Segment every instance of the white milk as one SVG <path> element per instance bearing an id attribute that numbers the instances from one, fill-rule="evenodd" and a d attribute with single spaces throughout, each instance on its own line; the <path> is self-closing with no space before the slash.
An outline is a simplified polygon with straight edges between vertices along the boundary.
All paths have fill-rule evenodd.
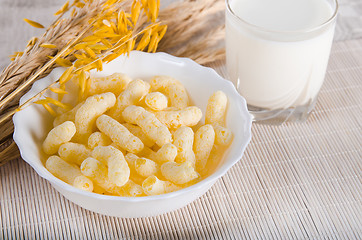
<path id="1" fill-rule="evenodd" d="M 333 16 L 332 6 L 325 0 L 229 0 L 230 7 L 235 15 L 227 11 L 226 16 L 226 44 L 227 66 L 230 77 L 238 90 L 246 99 L 249 105 L 270 110 L 293 107 L 309 104 L 315 99 L 323 82 L 327 65 L 334 32 L 334 21 L 323 27 L 319 27 Z"/>

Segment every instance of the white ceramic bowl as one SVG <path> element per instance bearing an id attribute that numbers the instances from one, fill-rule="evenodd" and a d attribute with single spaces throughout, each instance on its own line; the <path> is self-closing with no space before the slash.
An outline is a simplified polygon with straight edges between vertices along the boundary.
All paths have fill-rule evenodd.
<path id="1" fill-rule="evenodd" d="M 183 83 L 195 105 L 199 106 L 204 114 L 209 96 L 218 89 L 224 91 L 228 97 L 229 103 L 226 122 L 228 128 L 234 133 L 234 140 L 225 156 L 224 161 L 211 176 L 190 187 L 174 192 L 162 195 L 136 198 L 132 198 L 101 195 L 80 190 L 54 177 L 44 166 L 46 157 L 41 148 L 42 142 L 52 127 L 52 118 L 41 106 L 35 104 L 15 114 L 13 118 L 15 129 L 13 138 L 20 150 L 22 158 L 33 167 L 36 172 L 51 183 L 53 187 L 68 199 L 82 207 L 95 212 L 111 216 L 126 217 L 139 217 L 152 216 L 175 210 L 184 206 L 201 196 L 242 157 L 244 151 L 251 138 L 251 117 L 248 112 L 245 100 L 237 92 L 232 84 L 218 75 L 213 69 L 201 66 L 189 59 L 176 57 L 163 53 L 152 54 L 134 51 L 128 57 L 122 56 L 104 66 L 104 70 L 96 75 L 109 75 L 115 72 L 123 72 L 134 78 L 141 78 L 148 81 L 153 75 L 170 75 Z M 32 89 L 20 99 L 20 103 L 23 103 L 52 82 L 59 78 L 64 70 L 60 68 L 53 70 L 48 76 L 34 83 Z"/>

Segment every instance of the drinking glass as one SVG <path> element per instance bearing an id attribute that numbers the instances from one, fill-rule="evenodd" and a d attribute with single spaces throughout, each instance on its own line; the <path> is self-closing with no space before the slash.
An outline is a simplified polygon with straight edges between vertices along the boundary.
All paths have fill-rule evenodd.
<path id="1" fill-rule="evenodd" d="M 226 32 L 226 62 L 228 75 L 240 94 L 246 99 L 250 113 L 253 115 L 255 121 L 271 124 L 280 124 L 288 120 L 305 121 L 314 107 L 319 92 L 324 80 L 334 33 L 338 5 L 337 0 L 315 0 L 316 7 L 307 11 L 312 16 L 305 16 L 306 21 L 312 18 L 315 12 L 317 18 L 322 17 L 318 12 L 325 13 L 327 17 L 316 25 L 299 29 L 293 29 L 294 20 L 291 25 L 290 29 L 278 29 L 277 23 L 271 22 L 270 26 L 262 26 L 250 21 L 254 15 L 264 11 L 267 15 L 274 14 L 266 11 L 275 11 L 275 19 L 286 16 L 293 20 L 294 15 L 287 11 L 283 13 L 283 8 L 276 8 L 265 6 L 261 4 L 250 7 L 254 0 L 226 0 L 226 12 L 225 16 Z M 303 26 L 300 16 L 295 15 L 295 25 Z M 281 2 L 301 3 L 305 0 L 277 0 Z M 238 8 L 247 11 L 245 15 L 239 13 Z M 273 1 L 263 1 L 268 4 L 273 4 Z M 258 8 L 268 8 L 258 12 Z"/>

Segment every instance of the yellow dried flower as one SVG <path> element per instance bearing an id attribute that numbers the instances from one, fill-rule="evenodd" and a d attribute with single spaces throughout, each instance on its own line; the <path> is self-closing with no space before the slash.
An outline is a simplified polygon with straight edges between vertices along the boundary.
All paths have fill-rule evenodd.
<path id="1" fill-rule="evenodd" d="M 36 41 L 37 43 L 38 38 L 36 37 L 32 37 L 27 44 L 27 46 L 31 46 L 35 45 Z"/>
<path id="2" fill-rule="evenodd" d="M 43 28 L 45 27 L 41 24 L 37 22 L 24 18 L 23 20 L 32 26 L 38 28 Z"/>
<path id="3" fill-rule="evenodd" d="M 79 2 L 74 5 L 78 8 L 83 8 L 85 5 L 85 3 L 81 2 Z"/>
<path id="4" fill-rule="evenodd" d="M 63 89 L 59 88 L 55 88 L 54 87 L 50 88 L 50 90 L 51 91 L 58 94 L 68 94 L 68 92 Z"/>
<path id="5" fill-rule="evenodd" d="M 69 0 L 54 14 L 55 15 L 59 15 L 64 13 L 69 10 Z"/>
<path id="6" fill-rule="evenodd" d="M 158 44 L 158 40 L 159 36 L 157 32 L 151 35 L 153 36 L 151 37 L 150 42 L 148 46 L 148 52 L 151 52 L 156 51 Z"/>
<path id="7" fill-rule="evenodd" d="M 59 65 L 64 67 L 68 67 L 72 66 L 72 62 L 70 60 L 62 58 L 58 57 L 60 58 L 58 58 L 54 61 Z"/>
<path id="8" fill-rule="evenodd" d="M 89 86 L 89 71 L 95 69 L 102 72 L 103 66 L 103 62 L 109 62 L 123 54 L 129 54 L 134 48 L 137 43 L 136 50 L 143 50 L 148 46 L 148 52 L 155 52 L 159 42 L 162 38 L 167 30 L 167 26 L 156 23 L 160 4 L 160 0 L 134 0 L 129 13 L 122 10 L 114 11 L 113 5 L 122 1 L 120 0 L 107 0 L 103 5 L 103 10 L 89 21 L 89 26 L 86 37 L 81 37 L 74 41 L 69 45 L 67 50 L 60 50 L 62 56 L 56 55 L 55 63 L 59 65 L 67 68 L 57 82 L 60 87 L 48 87 L 48 89 L 58 95 L 58 100 L 49 97 L 36 101 L 37 104 L 42 104 L 47 111 L 54 116 L 56 115 L 55 111 L 50 107 L 50 104 L 63 108 L 68 108 L 69 106 L 61 102 L 64 95 L 68 93 L 64 84 L 74 77 L 79 86 L 79 101 L 86 97 Z M 76 14 L 75 8 L 82 8 L 87 5 L 91 4 L 94 0 L 82 0 L 85 1 L 75 0 L 70 4 L 68 0 L 54 15 L 59 15 L 69 11 L 73 7 L 71 14 Z M 138 32 L 134 32 L 134 27 L 136 26 L 141 14 L 145 14 L 152 23 Z M 27 19 L 23 19 L 34 27 L 43 27 L 41 24 Z M 39 47 L 50 48 L 57 48 L 57 46 L 49 43 L 43 43 Z M 73 63 L 64 56 L 68 56 L 77 58 Z M 37 39 L 35 38 L 27 44 L 33 46 Z M 15 53 L 13 57 L 21 56 L 22 53 Z M 63 21 L 60 18 L 58 22 Z"/>
<path id="9" fill-rule="evenodd" d="M 9 56 L 11 60 L 12 61 L 13 61 L 18 57 L 22 56 L 23 54 L 23 52 L 15 52 L 15 53 Z"/>
<path id="10" fill-rule="evenodd" d="M 96 50 L 106 50 L 110 48 L 106 46 L 101 44 L 92 44 L 94 45 L 89 45 L 89 48 L 93 50 L 93 51 Z"/>
<path id="11" fill-rule="evenodd" d="M 84 49 L 89 56 L 93 58 L 96 58 L 97 57 L 93 50 L 91 49 L 87 46 L 85 47 L 84 48 Z"/>
<path id="12" fill-rule="evenodd" d="M 46 99 L 42 99 L 48 102 L 46 103 L 50 103 L 58 107 L 60 107 L 64 109 L 69 110 L 71 107 L 71 105 L 67 104 L 65 104 L 59 101 L 49 97 L 44 98 Z M 41 101 L 43 100 L 38 100 Z"/>
<path id="13" fill-rule="evenodd" d="M 159 35 L 159 39 L 162 39 L 165 34 L 167 30 L 167 25 L 160 25 L 159 27 L 158 25 Z"/>
<path id="14" fill-rule="evenodd" d="M 47 104 L 42 104 L 43 107 L 54 117 L 58 116 L 57 115 L 55 111 Z"/>
<path id="15" fill-rule="evenodd" d="M 149 43 L 150 41 L 150 37 L 152 32 L 152 28 L 151 28 L 146 31 L 138 44 L 137 49 L 135 50 L 143 51 Z"/>
<path id="16" fill-rule="evenodd" d="M 78 75 L 79 84 L 80 88 L 80 93 L 82 93 L 78 95 L 82 96 L 83 95 L 86 89 L 86 80 L 87 78 L 84 70 L 81 70 Z"/>
<path id="17" fill-rule="evenodd" d="M 101 41 L 106 47 L 111 48 L 112 46 L 112 44 L 106 39 L 101 39 Z"/>
<path id="18" fill-rule="evenodd" d="M 137 23 L 138 19 L 140 14 L 141 6 L 140 2 L 136 1 L 134 1 L 132 5 L 131 16 L 132 21 L 134 25 Z"/>
<path id="19" fill-rule="evenodd" d="M 74 65 L 73 65 L 64 72 L 59 79 L 59 83 L 61 84 L 65 84 L 66 82 L 70 80 L 73 75 L 72 73 L 74 68 Z"/>

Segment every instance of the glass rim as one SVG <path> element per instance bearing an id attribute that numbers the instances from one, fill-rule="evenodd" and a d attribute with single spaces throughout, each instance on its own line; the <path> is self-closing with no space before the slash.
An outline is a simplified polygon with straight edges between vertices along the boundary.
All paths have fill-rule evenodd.
<path id="1" fill-rule="evenodd" d="M 338 0 L 334 0 L 332 1 L 336 4 L 335 5 L 334 11 L 331 17 L 317 26 L 310 28 L 301 29 L 299 30 L 287 31 L 273 30 L 263 27 L 253 24 L 243 19 L 234 13 L 235 12 L 231 9 L 230 2 L 232 0 L 225 0 L 226 6 L 227 11 L 231 13 L 236 19 L 240 21 L 244 24 L 248 25 L 248 26 L 263 32 L 275 33 L 284 34 L 291 34 L 304 33 L 308 33 L 316 31 L 331 23 L 336 17 L 338 12 L 339 7 Z"/>

